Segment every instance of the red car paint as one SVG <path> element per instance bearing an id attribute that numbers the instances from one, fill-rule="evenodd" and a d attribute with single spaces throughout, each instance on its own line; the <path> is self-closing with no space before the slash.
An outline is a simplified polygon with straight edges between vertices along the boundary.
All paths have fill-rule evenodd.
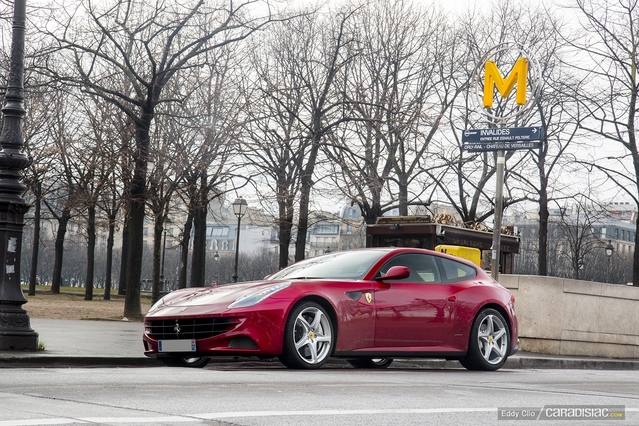
<path id="1" fill-rule="evenodd" d="M 145 317 L 144 352 L 147 356 L 160 357 L 169 355 L 158 351 L 158 337 L 153 335 L 152 328 L 159 321 L 168 326 L 169 333 L 165 338 L 181 338 L 186 336 L 172 336 L 170 327 L 175 320 L 178 325 L 190 320 L 227 319 L 223 331 L 214 336 L 196 339 L 197 352 L 180 354 L 188 357 L 225 355 L 246 356 L 269 356 L 282 354 L 286 322 L 292 309 L 305 300 L 315 301 L 325 308 L 331 320 L 336 338 L 331 356 L 350 358 L 366 356 L 373 357 L 440 357 L 454 359 L 464 357 L 468 351 L 471 327 L 479 312 L 487 308 L 493 308 L 503 315 L 510 332 L 509 356 L 518 350 L 518 326 L 512 294 L 474 264 L 465 260 L 429 250 L 402 248 L 373 248 L 331 254 L 326 256 L 339 256 L 343 253 L 372 260 L 361 276 L 353 278 L 328 278 L 298 277 L 286 279 L 233 284 L 210 288 L 189 288 L 171 292 Z M 401 263 L 399 256 L 408 254 L 428 257 L 440 268 L 434 272 L 422 272 L 405 280 L 379 280 L 380 273 L 393 260 Z M 253 306 L 241 308 L 228 308 L 235 301 L 278 283 L 291 283 L 286 288 L 279 290 Z M 459 266 L 465 271 L 474 270 L 474 276 L 458 278 L 446 275 L 441 265 L 444 258 L 447 265 Z M 423 282 L 432 280 L 444 282 Z"/>

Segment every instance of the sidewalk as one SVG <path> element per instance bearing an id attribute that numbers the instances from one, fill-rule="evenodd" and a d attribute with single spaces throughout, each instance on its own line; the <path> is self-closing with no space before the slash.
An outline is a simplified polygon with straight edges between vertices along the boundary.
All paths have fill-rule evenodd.
<path id="1" fill-rule="evenodd" d="M 39 335 L 39 342 L 44 345 L 45 350 L 38 352 L 0 351 L 0 368 L 15 367 L 91 367 L 164 366 L 161 362 L 144 356 L 142 340 L 143 326 L 141 322 L 75 320 L 31 319 L 31 326 Z M 616 359 L 547 355 L 524 352 L 520 352 L 509 358 L 504 369 L 583 369 L 606 370 L 639 370 L 639 359 Z M 454 361 L 419 359 L 396 360 L 393 366 L 404 368 L 426 368 L 439 369 L 462 368 L 458 362 Z M 334 359 L 327 364 L 334 367 L 347 366 L 343 360 Z M 224 363 L 228 363 L 231 358 L 223 358 Z M 255 365 L 254 359 L 251 365 Z M 215 360 L 210 365 L 214 365 Z"/>

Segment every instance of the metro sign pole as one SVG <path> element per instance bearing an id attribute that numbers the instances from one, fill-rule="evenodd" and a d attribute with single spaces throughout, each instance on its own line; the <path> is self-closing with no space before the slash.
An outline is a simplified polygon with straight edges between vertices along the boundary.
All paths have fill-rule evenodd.
<path id="1" fill-rule="evenodd" d="M 24 141 L 22 127 L 25 110 L 23 106 L 24 94 L 23 80 L 24 72 L 24 46 L 26 23 L 26 0 L 16 0 L 14 4 L 13 33 L 10 68 L 6 94 L 6 102 L 2 112 L 4 116 L 4 123 L 0 137 L 0 305 L 0 350 L 36 350 L 38 345 L 38 334 L 30 327 L 28 314 L 21 306 L 26 302 L 20 284 L 20 263 L 24 217 L 28 207 L 22 196 L 26 188 L 22 183 L 21 171 L 30 166 L 32 160 L 23 153 Z"/>
<path id="2" fill-rule="evenodd" d="M 543 137 L 544 129 L 540 127 L 523 128 L 517 127 L 520 121 L 532 113 L 538 94 L 538 84 L 539 68 L 535 61 L 530 61 L 529 56 L 519 47 L 513 48 L 508 42 L 493 48 L 486 54 L 475 69 L 475 84 L 476 96 L 470 96 L 471 101 L 480 98 L 484 113 L 493 127 L 486 129 L 467 129 L 462 134 L 462 149 L 471 152 L 496 151 L 496 162 L 495 166 L 496 186 L 494 208 L 493 240 L 491 250 L 491 276 L 496 280 L 498 279 L 501 254 L 501 232 L 503 212 L 503 192 L 506 157 L 506 150 L 536 148 Z M 492 57 L 504 54 L 509 51 L 516 51 L 518 57 L 508 75 L 504 79 Z M 496 91 L 506 101 L 515 86 L 517 86 L 514 106 L 509 114 L 505 113 L 503 105 L 496 109 L 500 115 L 493 115 L 493 99 Z M 532 96 L 527 98 L 527 85 L 531 86 Z M 529 74 L 530 69 L 537 75 L 531 80 Z M 516 127 L 508 128 L 506 123 L 512 123 Z M 482 70 L 484 74 L 481 79 Z"/>

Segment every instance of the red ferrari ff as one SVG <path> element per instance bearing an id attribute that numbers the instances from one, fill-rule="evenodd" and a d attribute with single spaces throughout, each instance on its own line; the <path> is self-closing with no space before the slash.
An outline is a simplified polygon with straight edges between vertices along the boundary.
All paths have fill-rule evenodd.
<path id="1" fill-rule="evenodd" d="M 404 248 L 371 248 L 332 253 L 298 262 L 268 277 L 264 281 L 240 283 L 209 288 L 185 288 L 168 294 L 152 306 L 145 318 L 144 345 L 146 356 L 155 357 L 172 366 L 204 367 L 212 356 L 277 356 L 288 368 L 318 369 L 330 356 L 343 358 L 356 368 L 387 368 L 394 358 L 442 358 L 459 360 L 465 368 L 475 370 L 498 370 L 518 348 L 518 326 L 512 294 L 474 264 L 463 259 L 428 250 Z"/>

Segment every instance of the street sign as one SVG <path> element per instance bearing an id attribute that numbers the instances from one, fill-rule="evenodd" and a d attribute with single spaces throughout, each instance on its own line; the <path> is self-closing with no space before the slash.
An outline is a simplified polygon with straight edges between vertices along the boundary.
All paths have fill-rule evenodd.
<path id="1" fill-rule="evenodd" d="M 517 128 L 499 128 L 477 129 L 467 129 L 463 131 L 462 136 L 463 149 L 471 152 L 501 150 L 526 149 L 533 149 L 538 148 L 540 144 L 539 140 L 544 137 L 545 132 L 543 127 L 519 127 Z"/>
<path id="2" fill-rule="evenodd" d="M 494 151 L 502 150 L 506 151 L 508 150 L 527 149 L 537 149 L 540 145 L 539 141 L 517 141 L 513 142 L 489 142 L 463 143 L 463 149 L 469 152 L 473 152 Z"/>
<path id="3" fill-rule="evenodd" d="M 477 129 L 468 129 L 463 131 L 462 136 L 462 142 L 507 142 L 514 141 L 539 140 L 543 138 L 544 134 L 544 127 L 517 127 L 515 128 L 499 128 Z"/>

